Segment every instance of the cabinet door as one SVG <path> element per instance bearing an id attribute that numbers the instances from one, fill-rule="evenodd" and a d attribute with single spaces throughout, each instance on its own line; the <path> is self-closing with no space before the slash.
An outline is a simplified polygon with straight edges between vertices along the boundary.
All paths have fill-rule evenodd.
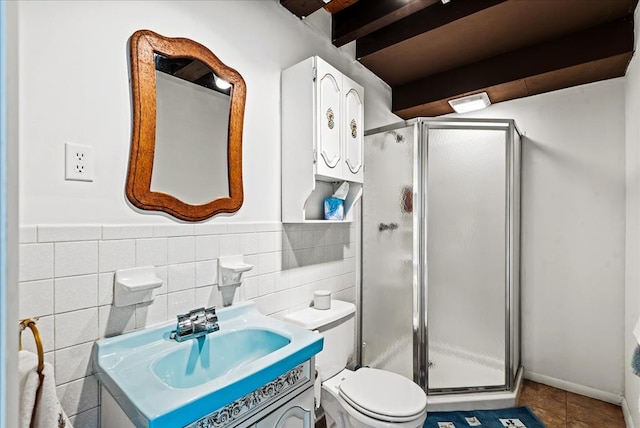
<path id="1" fill-rule="evenodd" d="M 317 66 L 317 102 L 318 107 L 316 112 L 317 140 L 317 173 L 325 176 L 339 178 L 342 172 L 341 156 L 342 156 L 340 131 L 342 122 L 341 108 L 342 88 L 342 77 L 340 73 L 328 64 L 318 59 Z"/>
<path id="2" fill-rule="evenodd" d="M 343 141 L 343 178 L 350 181 L 359 182 L 363 182 L 363 135 L 364 131 L 363 122 L 363 88 L 358 85 L 350 79 L 344 76 L 343 81 L 344 102 Z"/>
<path id="3" fill-rule="evenodd" d="M 281 409 L 279 409 L 260 421 L 254 426 L 257 428 L 312 428 L 312 417 L 311 410 L 296 406 L 290 407 L 286 405 Z"/>
<path id="4" fill-rule="evenodd" d="M 271 413 L 256 424 L 256 428 L 313 428 L 313 416 L 314 406 L 313 388 L 310 388 Z"/>
<path id="5" fill-rule="evenodd" d="M 275 424 L 274 428 L 311 428 L 311 410 L 306 410 L 300 407 L 296 406 L 288 409 L 280 418 Z"/>

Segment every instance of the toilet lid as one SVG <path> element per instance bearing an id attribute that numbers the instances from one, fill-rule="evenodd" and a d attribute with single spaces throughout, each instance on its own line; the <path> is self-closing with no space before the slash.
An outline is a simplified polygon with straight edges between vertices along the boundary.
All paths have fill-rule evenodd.
<path id="1" fill-rule="evenodd" d="M 425 410 L 427 401 L 425 392 L 417 385 L 403 376 L 391 372 L 369 368 L 361 368 L 345 379 L 340 383 L 339 390 L 340 396 L 351 405 L 365 414 L 374 418 L 389 421 L 406 421 L 414 419 Z"/>

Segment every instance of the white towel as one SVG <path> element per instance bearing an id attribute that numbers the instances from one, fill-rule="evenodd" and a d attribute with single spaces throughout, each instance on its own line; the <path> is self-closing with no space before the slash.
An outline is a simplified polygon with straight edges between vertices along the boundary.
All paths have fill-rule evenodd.
<path id="1" fill-rule="evenodd" d="M 72 425 L 64 412 L 59 402 L 56 391 L 53 367 L 46 362 L 43 370 L 44 378 L 35 415 L 34 428 L 72 428 Z M 40 381 L 37 371 L 38 357 L 34 353 L 24 350 L 19 352 L 19 375 L 20 397 L 19 428 L 29 428 L 31 422 L 32 414 Z"/>

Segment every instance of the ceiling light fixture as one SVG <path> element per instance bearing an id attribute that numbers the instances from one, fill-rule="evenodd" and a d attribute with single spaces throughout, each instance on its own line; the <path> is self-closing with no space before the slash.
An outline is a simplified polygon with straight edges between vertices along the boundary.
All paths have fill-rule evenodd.
<path id="1" fill-rule="evenodd" d="M 482 109 L 487 107 L 492 104 L 486 92 L 483 92 L 475 94 L 455 99 L 449 100 L 448 102 L 454 110 L 458 113 L 464 113 L 468 112 Z"/>
<path id="2" fill-rule="evenodd" d="M 215 76 L 215 84 L 219 89 L 224 90 L 225 90 L 231 87 L 231 84 L 225 80 Z"/>

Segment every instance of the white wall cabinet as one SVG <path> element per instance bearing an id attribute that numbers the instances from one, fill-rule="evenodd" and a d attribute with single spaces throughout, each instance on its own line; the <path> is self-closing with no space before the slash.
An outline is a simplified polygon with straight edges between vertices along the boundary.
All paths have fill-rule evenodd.
<path id="1" fill-rule="evenodd" d="M 333 194 L 335 188 L 345 181 L 350 182 L 350 190 L 345 203 L 345 221 L 351 221 L 353 217 L 352 207 L 361 196 L 363 176 L 363 142 L 364 92 L 362 87 L 320 58 L 315 56 L 284 70 L 282 76 L 282 216 L 284 223 L 323 221 L 323 199 Z"/>
<path id="2" fill-rule="evenodd" d="M 364 135 L 363 120 L 364 115 L 363 94 L 363 88 L 347 77 L 343 76 L 344 110 L 343 117 L 345 119 L 342 127 L 343 131 L 343 171 L 342 176 L 346 180 L 363 183 L 364 142 L 363 135 Z"/>

